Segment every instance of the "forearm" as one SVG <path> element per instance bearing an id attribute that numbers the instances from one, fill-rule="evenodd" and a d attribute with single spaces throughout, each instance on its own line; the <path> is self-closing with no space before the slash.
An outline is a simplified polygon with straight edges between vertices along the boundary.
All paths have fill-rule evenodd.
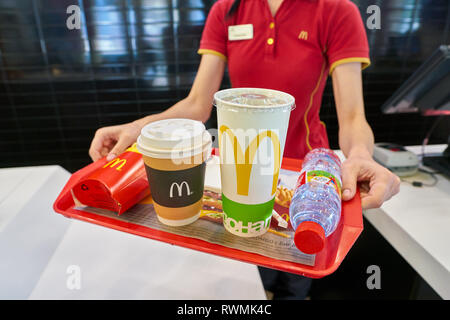
<path id="1" fill-rule="evenodd" d="M 346 157 L 356 157 L 371 158 L 374 144 L 374 135 L 365 117 L 362 87 L 361 67 L 360 63 L 349 63 L 337 66 L 332 75 L 333 83 L 333 89 L 336 105 L 337 114 L 339 123 L 339 144 L 341 149 Z"/>
<path id="2" fill-rule="evenodd" d="M 339 133 L 339 144 L 341 149 L 346 157 L 356 157 L 371 158 L 372 156 L 374 144 L 374 136 L 372 130 L 363 116 L 359 116 L 349 120 L 345 121 L 345 125 L 340 126 Z"/>

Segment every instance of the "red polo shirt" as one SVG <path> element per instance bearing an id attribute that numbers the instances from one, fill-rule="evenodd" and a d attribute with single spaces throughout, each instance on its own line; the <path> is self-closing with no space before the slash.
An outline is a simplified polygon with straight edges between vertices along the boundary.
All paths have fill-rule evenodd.
<path id="1" fill-rule="evenodd" d="M 215 54 L 227 60 L 230 79 L 233 87 L 256 87 L 273 89 L 287 92 L 295 97 L 296 107 L 291 113 L 284 155 L 288 157 L 301 158 L 312 148 L 329 146 L 325 126 L 319 119 L 319 113 L 323 92 L 327 78 L 338 64 L 357 61 L 361 62 L 363 69 L 370 64 L 367 39 L 363 23 L 357 7 L 348 0 L 284 0 L 274 16 L 270 12 L 267 0 L 242 0 L 237 10 L 231 18 L 225 18 L 233 0 L 219 0 L 213 6 L 207 18 L 198 53 L 203 54 Z M 229 40 L 228 26 L 251 24 L 253 28 L 253 38 L 245 40 Z"/>

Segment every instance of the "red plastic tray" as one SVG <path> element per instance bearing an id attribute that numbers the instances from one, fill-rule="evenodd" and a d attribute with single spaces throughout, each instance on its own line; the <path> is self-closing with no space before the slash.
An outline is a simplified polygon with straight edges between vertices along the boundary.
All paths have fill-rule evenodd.
<path id="1" fill-rule="evenodd" d="M 97 168 L 100 162 L 94 162 L 73 174 L 56 200 L 53 207 L 55 211 L 69 218 L 73 218 L 144 237 L 196 250 L 253 264 L 301 275 L 312 278 L 321 278 L 334 272 L 339 266 L 362 231 L 363 227 L 362 211 L 359 190 L 352 201 L 343 201 L 341 219 L 337 228 L 333 234 L 328 237 L 324 249 L 316 255 L 314 267 L 297 263 L 279 260 L 261 255 L 210 243 L 203 240 L 182 236 L 119 220 L 75 209 L 75 205 L 70 190 L 77 181 Z M 301 166 L 301 160 L 284 158 L 282 164 L 282 168 L 289 170 L 299 171 Z"/>

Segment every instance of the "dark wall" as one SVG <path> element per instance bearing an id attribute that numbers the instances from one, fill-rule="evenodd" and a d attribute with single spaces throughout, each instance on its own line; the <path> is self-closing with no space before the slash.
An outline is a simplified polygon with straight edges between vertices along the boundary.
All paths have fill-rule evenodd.
<path id="1" fill-rule="evenodd" d="M 90 162 L 87 152 L 95 131 L 98 127 L 128 122 L 144 115 L 161 111 L 186 96 L 194 78 L 200 57 L 196 53 L 205 19 L 213 1 L 207 0 L 0 0 L 0 151 L 0 167 L 58 163 L 73 172 Z M 364 91 L 367 117 L 374 131 L 377 141 L 390 141 L 406 144 L 420 144 L 433 119 L 414 115 L 383 115 L 380 111 L 381 105 L 439 44 L 450 44 L 450 3 L 446 0 L 402 0 L 372 1 L 355 1 L 360 8 L 363 19 L 367 19 L 366 7 L 376 3 L 381 9 L 381 30 L 367 30 L 371 51 L 372 66 L 364 72 Z M 327 84 L 321 115 L 326 124 L 332 146 L 337 148 L 337 123 L 330 83 Z M 66 26 L 66 8 L 74 3 L 82 9 L 81 30 L 69 30 Z M 222 87 L 229 87 L 229 80 L 225 78 Z M 207 125 L 216 126 L 213 117 Z"/>

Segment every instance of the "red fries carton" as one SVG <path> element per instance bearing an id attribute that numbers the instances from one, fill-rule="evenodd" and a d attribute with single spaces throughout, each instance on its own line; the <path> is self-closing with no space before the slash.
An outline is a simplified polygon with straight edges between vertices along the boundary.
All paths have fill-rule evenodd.
<path id="1" fill-rule="evenodd" d="M 138 151 L 135 144 L 123 153 L 114 159 L 108 162 L 105 157 L 97 161 L 101 162 L 97 169 L 79 181 L 71 190 L 75 203 L 93 207 L 105 209 L 117 212 L 119 215 L 146 197 L 150 194 L 147 177 L 142 156 Z"/>

